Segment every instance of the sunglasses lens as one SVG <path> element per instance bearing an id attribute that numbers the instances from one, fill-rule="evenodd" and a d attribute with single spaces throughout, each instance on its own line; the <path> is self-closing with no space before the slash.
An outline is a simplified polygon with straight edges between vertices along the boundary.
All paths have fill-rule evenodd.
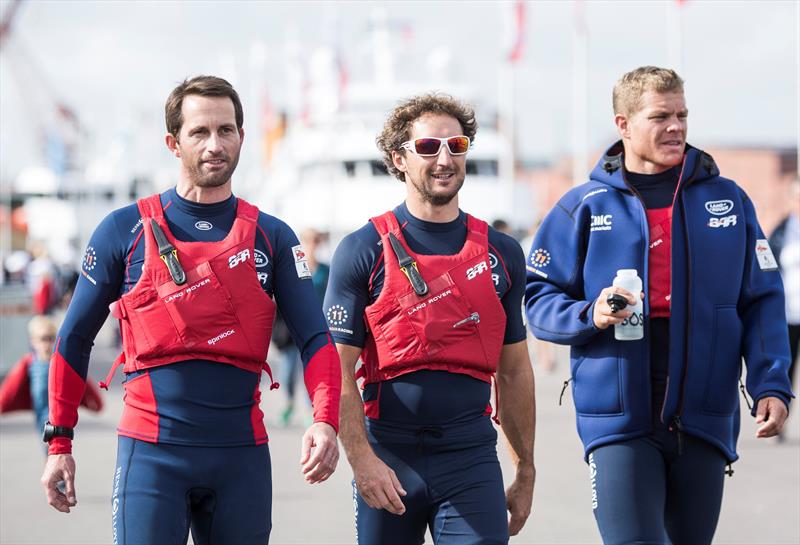
<path id="1" fill-rule="evenodd" d="M 451 153 L 456 155 L 461 154 L 465 154 L 469 149 L 470 142 L 468 137 L 464 136 L 459 136 L 447 139 L 447 144 Z"/>
<path id="2" fill-rule="evenodd" d="M 415 149 L 416 153 L 420 155 L 437 155 L 440 149 L 441 141 L 437 139 L 431 138 L 421 138 L 414 141 Z"/>

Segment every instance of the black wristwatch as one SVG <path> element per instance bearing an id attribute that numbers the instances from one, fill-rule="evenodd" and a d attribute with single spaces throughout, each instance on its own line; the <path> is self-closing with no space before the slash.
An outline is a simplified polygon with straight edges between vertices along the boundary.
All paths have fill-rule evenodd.
<path id="1" fill-rule="evenodd" d="M 74 432 L 73 428 L 52 425 L 48 420 L 44 426 L 42 439 L 44 443 L 49 443 L 49 441 L 55 437 L 66 437 L 70 439 L 74 439 Z"/>

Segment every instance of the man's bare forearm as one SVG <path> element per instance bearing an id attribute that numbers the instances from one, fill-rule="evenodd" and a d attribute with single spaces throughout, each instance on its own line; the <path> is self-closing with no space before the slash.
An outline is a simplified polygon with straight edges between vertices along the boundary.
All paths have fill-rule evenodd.
<path id="1" fill-rule="evenodd" d="M 339 437 L 343 446 L 350 465 L 367 455 L 374 454 L 367 440 L 364 422 L 364 413 L 363 404 L 355 377 L 355 368 L 360 352 L 360 348 L 342 344 L 337 345 L 342 367 L 342 387 L 340 405 L 340 424 Z"/>
<path id="2" fill-rule="evenodd" d="M 498 402 L 498 411 L 502 429 L 510 448 L 510 453 L 518 474 L 534 473 L 534 448 L 536 419 L 534 377 L 527 350 L 526 341 L 522 342 L 504 346 L 497 375 L 499 397 Z"/>

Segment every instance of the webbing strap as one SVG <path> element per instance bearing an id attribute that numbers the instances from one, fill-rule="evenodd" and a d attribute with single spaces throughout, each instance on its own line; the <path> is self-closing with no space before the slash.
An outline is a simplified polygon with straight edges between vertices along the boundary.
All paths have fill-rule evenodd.
<path id="1" fill-rule="evenodd" d="M 389 232 L 388 237 L 393 249 L 398 259 L 398 263 L 401 271 L 405 274 L 415 292 L 419 296 L 425 296 L 428 292 L 428 287 L 418 270 L 416 261 L 414 261 L 393 233 Z"/>
<path id="2" fill-rule="evenodd" d="M 178 259 L 177 252 L 175 248 L 169 241 L 154 218 L 150 218 L 150 223 L 153 234 L 158 247 L 159 254 L 162 260 L 165 264 L 173 280 L 176 285 L 181 285 L 186 283 L 186 274 Z"/>
<path id="3" fill-rule="evenodd" d="M 274 381 L 272 373 L 271 368 L 267 362 L 264 362 L 263 367 L 263 369 L 267 374 L 270 380 L 270 390 L 274 390 L 279 388 L 280 386 L 279 382 Z"/>
<path id="4" fill-rule="evenodd" d="M 124 352 L 122 352 L 114 361 L 105 381 L 99 381 L 98 383 L 99 387 L 108 391 L 108 387 L 111 382 L 116 371 L 118 367 L 126 361 Z"/>

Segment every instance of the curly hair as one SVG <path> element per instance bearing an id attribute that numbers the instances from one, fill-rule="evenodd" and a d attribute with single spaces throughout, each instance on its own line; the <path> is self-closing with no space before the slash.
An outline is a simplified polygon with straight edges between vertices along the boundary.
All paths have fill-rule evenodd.
<path id="1" fill-rule="evenodd" d="M 612 94 L 612 102 L 614 113 L 626 116 L 630 116 L 638 112 L 641 107 L 641 97 L 648 90 L 658 93 L 683 92 L 683 81 L 674 70 L 650 66 L 643 66 L 624 74 L 615 85 Z"/>
<path id="2" fill-rule="evenodd" d="M 464 134 L 473 142 L 478 126 L 473 108 L 468 104 L 458 100 L 447 94 L 436 92 L 432 92 L 409 98 L 401 102 L 392 110 L 384 124 L 382 131 L 376 138 L 376 145 L 381 152 L 383 161 L 389 173 L 401 181 L 405 181 L 404 174 L 395 167 L 392 158 L 392 150 L 403 154 L 407 151 L 401 148 L 401 144 L 410 138 L 412 124 L 421 117 L 427 114 L 438 114 L 450 116 L 458 120 Z"/>

